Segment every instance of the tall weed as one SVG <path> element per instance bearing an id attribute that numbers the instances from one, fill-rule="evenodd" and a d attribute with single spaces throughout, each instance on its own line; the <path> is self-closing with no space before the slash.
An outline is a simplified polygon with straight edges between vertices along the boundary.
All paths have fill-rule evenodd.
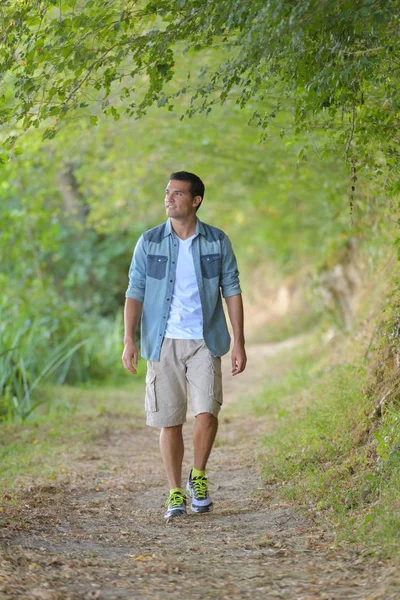
<path id="1" fill-rule="evenodd" d="M 18 317 L 3 310 L 0 316 L 0 421 L 10 421 L 16 418 L 23 421 L 28 418 L 37 407 L 49 401 L 48 396 L 40 393 L 40 386 L 46 383 L 53 383 L 59 385 L 66 383 L 74 385 L 88 382 L 122 377 L 121 354 L 121 314 L 114 320 L 97 317 L 89 320 L 79 321 L 72 311 L 66 312 L 66 317 L 56 318 L 50 316 L 29 318 L 22 314 Z"/>
<path id="2" fill-rule="evenodd" d="M 56 322 L 50 323 L 47 318 L 25 319 L 18 323 L 2 317 L 0 329 L 0 347 L 2 348 L 0 366 L 0 420 L 10 420 L 16 417 L 24 421 L 43 401 L 33 395 L 40 384 L 54 376 L 57 383 L 63 383 L 66 378 L 73 356 L 88 340 L 79 339 L 79 328 L 72 329 L 66 337 L 60 339 L 57 335 L 57 326 Z"/>

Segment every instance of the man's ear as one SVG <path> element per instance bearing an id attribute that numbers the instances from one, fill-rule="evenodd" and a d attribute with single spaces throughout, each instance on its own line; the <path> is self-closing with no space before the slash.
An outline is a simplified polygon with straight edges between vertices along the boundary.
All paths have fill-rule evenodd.
<path id="1" fill-rule="evenodd" d="M 193 198 L 193 206 L 198 207 L 201 203 L 203 199 L 201 196 L 198 195 Z"/>

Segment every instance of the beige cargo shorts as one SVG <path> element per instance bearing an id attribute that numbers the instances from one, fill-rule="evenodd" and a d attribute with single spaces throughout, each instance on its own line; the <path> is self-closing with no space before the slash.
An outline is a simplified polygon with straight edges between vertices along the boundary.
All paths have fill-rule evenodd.
<path id="1" fill-rule="evenodd" d="M 201 413 L 211 413 L 217 417 L 222 405 L 222 384 L 221 357 L 214 357 L 208 349 L 203 340 L 189 340 L 164 338 L 159 361 L 148 361 L 147 366 L 145 403 L 147 425 L 160 428 L 174 426 L 182 424 L 186 421 L 188 389 L 190 395 L 192 410 L 196 416 Z"/>

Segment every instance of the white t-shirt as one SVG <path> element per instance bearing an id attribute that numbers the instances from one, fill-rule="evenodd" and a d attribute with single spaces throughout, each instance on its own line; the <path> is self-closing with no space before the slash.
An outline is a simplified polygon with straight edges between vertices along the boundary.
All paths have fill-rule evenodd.
<path id="1" fill-rule="evenodd" d="M 192 253 L 192 242 L 195 236 L 194 235 L 184 241 L 177 236 L 179 247 L 175 280 L 171 302 L 165 333 L 165 337 L 175 339 L 203 339 L 203 318 L 200 297 L 195 272 Z"/>

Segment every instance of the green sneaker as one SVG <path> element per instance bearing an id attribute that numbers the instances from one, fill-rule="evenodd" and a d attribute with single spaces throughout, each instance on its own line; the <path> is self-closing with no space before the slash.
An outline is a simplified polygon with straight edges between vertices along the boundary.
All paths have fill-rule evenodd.
<path id="1" fill-rule="evenodd" d="M 177 491 L 170 492 L 170 493 L 165 505 L 167 509 L 164 515 L 164 518 L 169 519 L 167 518 L 176 517 L 187 516 L 186 505 L 186 497 L 184 493 Z"/>
<path id="2" fill-rule="evenodd" d="M 191 506 L 191 511 L 198 513 L 212 512 L 213 503 L 208 491 L 208 482 L 206 476 L 192 477 L 192 470 L 190 470 L 187 482 L 187 490 L 192 499 Z"/>

